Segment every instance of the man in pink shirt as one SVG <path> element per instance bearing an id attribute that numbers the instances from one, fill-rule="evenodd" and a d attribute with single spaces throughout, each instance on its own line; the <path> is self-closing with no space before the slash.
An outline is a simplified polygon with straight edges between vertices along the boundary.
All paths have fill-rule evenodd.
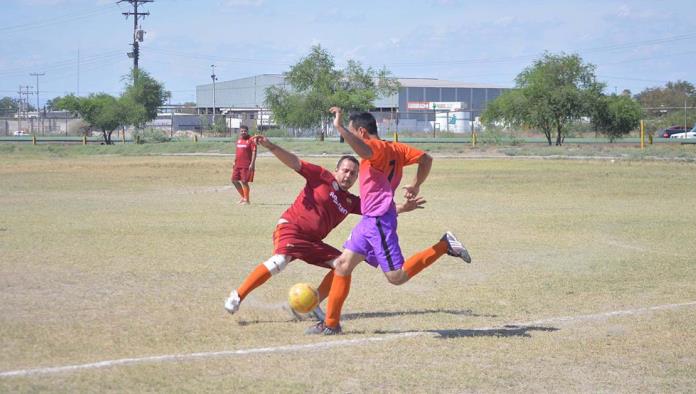
<path id="1" fill-rule="evenodd" d="M 439 242 L 405 260 L 400 248 L 397 232 L 397 213 L 393 195 L 401 180 L 404 166 L 418 164 L 417 173 L 413 183 L 404 187 L 406 200 L 418 197 L 421 184 L 425 181 L 431 169 L 432 159 L 428 154 L 404 144 L 384 141 L 378 138 L 376 122 L 373 116 L 368 112 L 356 113 L 350 116 L 350 131 L 343 128 L 341 108 L 334 107 L 330 110 L 335 114 L 334 125 L 347 142 L 362 159 L 359 168 L 359 178 L 362 218 L 354 228 L 349 238 L 345 243 L 343 252 L 335 261 L 335 271 L 329 293 L 325 320 L 309 328 L 305 333 L 331 335 L 341 333 L 341 328 L 339 323 L 342 306 L 349 293 L 352 270 L 363 260 L 374 266 L 379 266 L 390 283 L 397 285 L 404 283 L 445 254 L 452 255 L 470 263 L 471 259 L 467 250 L 459 240 L 449 231 L 444 234 Z"/>

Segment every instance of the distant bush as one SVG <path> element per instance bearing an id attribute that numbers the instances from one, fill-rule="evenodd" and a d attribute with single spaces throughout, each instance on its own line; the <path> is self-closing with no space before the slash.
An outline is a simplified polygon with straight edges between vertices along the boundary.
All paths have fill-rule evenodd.
<path id="1" fill-rule="evenodd" d="M 167 142 L 171 141 L 171 137 L 165 132 L 159 129 L 147 128 L 148 129 L 138 130 L 133 132 L 133 141 L 139 141 L 139 143 L 160 143 Z"/>

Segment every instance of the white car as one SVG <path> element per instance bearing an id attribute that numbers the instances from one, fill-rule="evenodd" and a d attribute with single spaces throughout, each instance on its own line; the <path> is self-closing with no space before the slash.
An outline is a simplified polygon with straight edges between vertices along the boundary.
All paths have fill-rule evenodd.
<path id="1" fill-rule="evenodd" d="M 13 134 L 15 136 L 24 136 L 29 135 L 29 134 L 22 130 L 16 130 L 18 131 L 14 131 Z"/>
<path id="2" fill-rule="evenodd" d="M 692 138 L 696 138 L 696 128 L 686 132 L 671 134 L 670 139 L 677 139 Z"/>

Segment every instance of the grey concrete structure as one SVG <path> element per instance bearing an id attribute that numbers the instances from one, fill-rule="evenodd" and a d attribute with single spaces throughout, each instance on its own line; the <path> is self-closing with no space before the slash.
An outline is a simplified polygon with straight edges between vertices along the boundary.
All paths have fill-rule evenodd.
<path id="1" fill-rule="evenodd" d="M 478 119 L 488 102 L 499 96 L 506 88 L 493 85 L 464 83 L 427 78 L 399 78 L 400 87 L 399 92 L 389 97 L 382 97 L 376 100 L 373 111 L 378 121 L 380 129 L 386 130 L 433 131 L 446 131 L 458 133 L 471 132 L 478 124 Z M 271 125 L 271 118 L 265 106 L 265 88 L 285 84 L 283 76 L 278 74 L 264 74 L 251 77 L 215 83 L 215 100 L 213 100 L 213 83 L 197 86 L 197 105 L 200 113 L 213 114 L 213 101 L 215 101 L 215 114 L 223 114 L 255 123 L 260 118 L 259 124 Z"/>

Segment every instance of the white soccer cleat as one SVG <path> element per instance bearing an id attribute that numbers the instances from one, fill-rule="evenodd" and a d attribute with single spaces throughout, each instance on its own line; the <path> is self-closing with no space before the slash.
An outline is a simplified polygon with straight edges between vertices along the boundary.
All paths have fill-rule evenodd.
<path id="1" fill-rule="evenodd" d="M 441 240 L 447 241 L 448 246 L 447 250 L 447 254 L 452 256 L 459 257 L 467 263 L 471 263 L 471 258 L 465 246 L 458 240 L 454 234 L 448 231 L 442 236 Z"/>
<path id="2" fill-rule="evenodd" d="M 236 290 L 233 290 L 230 294 L 230 295 L 226 300 L 224 306 L 227 311 L 231 314 L 233 314 L 238 311 L 241 301 L 241 300 Z"/>

